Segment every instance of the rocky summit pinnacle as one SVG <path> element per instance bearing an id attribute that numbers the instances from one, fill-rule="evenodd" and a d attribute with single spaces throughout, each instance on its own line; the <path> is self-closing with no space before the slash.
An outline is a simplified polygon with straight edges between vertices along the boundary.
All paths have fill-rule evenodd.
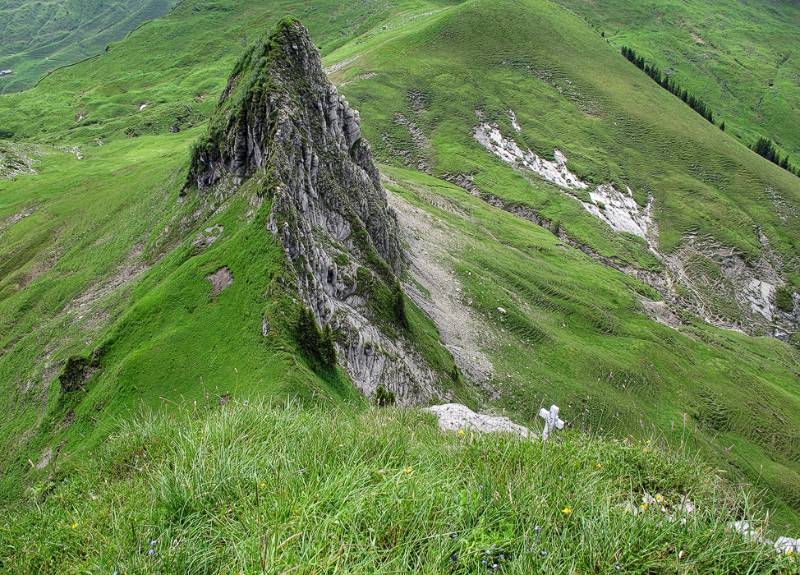
<path id="1" fill-rule="evenodd" d="M 434 373 L 405 335 L 404 298 L 397 276 L 404 264 L 395 213 L 389 206 L 367 142 L 361 136 L 359 113 L 351 108 L 325 76 L 319 54 L 302 24 L 288 18 L 264 41 L 251 48 L 237 64 L 213 116 L 207 137 L 195 148 L 186 188 L 197 188 L 201 195 L 227 195 L 243 189 L 246 182 L 255 181 L 258 195 L 273 198 L 268 227 L 284 248 L 299 296 L 321 325 L 331 327 L 339 361 L 362 392 L 371 396 L 380 385 L 394 393 L 400 404 L 426 401 L 437 395 Z"/>

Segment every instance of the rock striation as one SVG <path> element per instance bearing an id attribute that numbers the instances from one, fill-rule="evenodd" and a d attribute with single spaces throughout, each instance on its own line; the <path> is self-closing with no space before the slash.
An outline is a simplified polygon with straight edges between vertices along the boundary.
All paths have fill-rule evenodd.
<path id="1" fill-rule="evenodd" d="M 397 276 L 405 266 L 396 217 L 389 205 L 367 142 L 362 138 L 358 111 L 353 110 L 325 76 L 319 55 L 303 25 L 293 19 L 283 20 L 270 37 L 249 50 L 237 64 L 211 120 L 207 137 L 195 147 L 186 188 L 219 197 L 254 188 L 257 195 L 272 199 L 268 228 L 285 250 L 296 292 L 321 325 L 332 328 L 339 363 L 346 369 L 359 389 L 369 397 L 381 385 L 395 394 L 399 404 L 414 404 L 438 397 L 435 374 L 405 335 L 404 297 Z"/>

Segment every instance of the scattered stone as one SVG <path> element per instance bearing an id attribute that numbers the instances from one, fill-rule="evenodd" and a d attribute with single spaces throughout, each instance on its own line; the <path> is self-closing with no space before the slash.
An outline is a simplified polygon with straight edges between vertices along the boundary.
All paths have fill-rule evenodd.
<path id="1" fill-rule="evenodd" d="M 508 433 L 518 435 L 522 437 L 530 437 L 531 431 L 523 426 L 516 424 L 506 417 L 478 414 L 462 404 L 451 403 L 429 407 L 425 411 L 435 414 L 439 421 L 439 428 L 443 431 L 474 431 L 482 433 Z"/>
<path id="2" fill-rule="evenodd" d="M 554 161 L 543 159 L 531 150 L 524 151 L 512 140 L 504 137 L 499 128 L 495 124 L 482 123 L 475 128 L 474 137 L 483 146 L 504 161 L 515 166 L 523 167 L 532 171 L 544 179 L 562 188 L 574 190 L 580 190 L 588 188 L 588 184 L 582 181 L 566 167 L 566 157 L 558 150 L 554 151 Z"/>
<path id="3" fill-rule="evenodd" d="M 505 308 L 501 307 L 497 307 L 497 311 L 501 314 L 503 315 L 507 315 L 507 311 Z"/>
<path id="4" fill-rule="evenodd" d="M 0 142 L 0 179 L 10 179 L 20 175 L 33 174 L 37 173 L 33 166 L 36 161 L 33 156 L 41 155 L 39 149 L 33 146 L 8 142 Z"/>
<path id="5" fill-rule="evenodd" d="M 206 228 L 198 234 L 192 242 L 192 247 L 199 250 L 203 250 L 209 247 L 218 240 L 224 231 L 224 226 L 217 224 Z"/>
<path id="6" fill-rule="evenodd" d="M 39 460 L 35 466 L 36 470 L 41 470 L 48 466 L 53 456 L 53 451 L 52 447 L 48 447 L 43 450 Z"/>
<path id="7" fill-rule="evenodd" d="M 800 539 L 791 538 L 784 536 L 780 536 L 774 543 L 774 547 L 779 553 L 788 554 L 786 553 L 800 554 Z"/>
<path id="8" fill-rule="evenodd" d="M 471 382 L 480 385 L 487 397 L 496 398 L 499 393 L 490 384 L 494 374 L 493 365 L 484 351 L 494 337 L 485 324 L 470 310 L 471 301 L 463 302 L 460 284 L 447 254 L 458 243 L 452 230 L 443 222 L 436 219 L 424 210 L 412 205 L 399 196 L 389 193 L 388 197 L 405 237 L 405 244 L 410 265 L 409 272 L 415 281 L 408 281 L 403 286 L 410 297 L 435 323 L 439 332 L 441 341 L 451 353 L 460 372 Z M 444 205 L 436 200 L 441 196 L 419 192 L 423 198 L 441 209 L 452 211 L 453 207 Z M 463 218 L 467 214 L 458 214 Z"/>
<path id="9" fill-rule="evenodd" d="M 212 285 L 211 294 L 212 299 L 216 297 L 233 283 L 233 277 L 228 268 L 227 267 L 223 267 L 213 273 L 208 275 L 206 278 Z"/>
<path id="10" fill-rule="evenodd" d="M 330 66 L 324 68 L 323 70 L 326 75 L 330 75 L 341 70 L 345 68 L 358 59 L 360 55 L 355 55 L 351 57 L 334 64 Z"/>
<path id="11" fill-rule="evenodd" d="M 269 318 L 264 317 L 262 320 L 261 332 L 263 337 L 267 337 L 270 331 L 270 323 L 268 319 Z"/>
<path id="12" fill-rule="evenodd" d="M 394 123 L 405 128 L 411 137 L 416 149 L 417 155 L 417 170 L 426 173 L 431 173 L 425 158 L 430 148 L 430 141 L 421 129 L 411 120 L 401 113 L 394 114 Z"/>
<path id="13" fill-rule="evenodd" d="M 567 158 L 559 149 L 554 150 L 554 161 L 548 161 L 529 149 L 524 151 L 512 140 L 504 137 L 497 125 L 483 123 L 475 128 L 474 136 L 477 141 L 502 160 L 516 167 L 528 169 L 547 181 L 568 191 L 589 189 L 589 184 L 581 180 L 566 167 Z M 652 213 L 652 197 L 645 209 L 641 209 L 633 197 L 632 191 L 628 188 L 625 193 L 618 191 L 611 183 L 599 185 L 594 191 L 589 191 L 590 203 L 572 195 L 590 213 L 607 224 L 616 231 L 634 234 L 650 242 L 650 232 L 653 228 Z M 515 115 L 512 122 L 516 122 Z"/>
<path id="14" fill-rule="evenodd" d="M 642 297 L 641 304 L 643 309 L 648 317 L 653 320 L 673 328 L 678 328 L 682 323 L 679 318 L 672 310 L 668 304 L 662 301 L 652 301 Z"/>
<path id="15" fill-rule="evenodd" d="M 517 133 L 521 133 L 522 129 L 519 123 L 516 115 L 514 111 L 510 109 L 509 108 L 508 112 L 510 120 L 511 120 L 512 126 Z"/>

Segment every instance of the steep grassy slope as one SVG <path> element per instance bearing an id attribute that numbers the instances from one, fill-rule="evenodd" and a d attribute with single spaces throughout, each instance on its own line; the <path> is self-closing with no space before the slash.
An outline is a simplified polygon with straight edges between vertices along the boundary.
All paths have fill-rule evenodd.
<path id="1" fill-rule="evenodd" d="M 710 103 L 717 116 L 726 123 L 726 128 L 749 146 L 761 135 L 771 137 L 792 155 L 793 164 L 800 164 L 800 136 L 796 127 L 800 122 L 800 48 L 797 41 L 797 31 L 800 26 L 800 6 L 795 2 L 765 0 L 746 2 L 727 0 L 720 2 L 658 0 L 632 3 L 618 0 L 599 2 L 583 0 L 557 0 L 582 16 L 615 46 L 628 45 L 658 64 L 664 70 L 669 70 L 681 85 Z"/>
<path id="2" fill-rule="evenodd" d="M 0 50 L 0 69 L 11 69 L 14 74 L 0 78 L 0 93 L 19 91 L 31 86 L 49 71 L 78 61 L 101 52 L 109 43 L 119 39 L 142 23 L 163 15 L 175 4 L 177 0 L 146 0 L 124 1 L 77 0 L 61 1 L 48 0 L 36 2 L 20 0 L 6 0 L 0 4 L 0 36 L 3 40 Z"/>
<path id="3" fill-rule="evenodd" d="M 554 147 L 564 152 L 575 174 L 595 183 L 614 182 L 630 186 L 641 206 L 653 194 L 661 248 L 669 253 L 690 232 L 706 235 L 753 257 L 761 250 L 754 227 L 761 226 L 778 249 L 788 257 L 795 257 L 800 246 L 798 219 L 800 180 L 758 157 L 732 138 L 716 129 L 632 66 L 578 18 L 547 2 L 468 2 L 424 23 L 415 32 L 395 41 L 383 42 L 379 33 L 347 46 L 329 57 L 333 61 L 359 56 L 339 78 L 342 88 L 370 120 L 366 133 L 373 142 L 386 142 L 398 148 L 409 148 L 428 162 L 433 173 L 476 173 L 475 184 L 502 197 L 526 202 L 605 255 L 648 266 L 646 245 L 612 232 L 553 187 L 518 176 L 480 146 L 472 136 L 478 108 L 487 122 L 497 122 L 504 132 L 546 158 L 552 158 Z M 398 111 L 417 124 L 431 145 L 416 147 L 407 129 L 395 122 Z M 784 215 L 770 200 L 766 188 L 771 188 L 790 207 Z M 523 131 L 515 134 L 507 110 L 514 110 Z M 425 104 L 418 108 L 409 97 L 414 90 Z M 378 149 L 390 159 L 390 145 Z M 412 59 L 401 56 L 412 52 L 420 55 Z"/>
<path id="4" fill-rule="evenodd" d="M 96 448 L 115 423 L 141 405 L 169 409 L 174 403 L 292 395 L 307 401 L 360 402 L 340 372 L 314 372 L 290 330 L 298 307 L 269 288 L 280 278 L 280 251 L 264 228 L 268 201 L 253 215 L 245 202 L 233 202 L 184 235 L 163 231 L 198 206 L 179 198 L 191 150 L 242 48 L 288 11 L 305 19 L 343 91 L 361 112 L 366 135 L 386 163 L 420 166 L 438 176 L 467 175 L 480 190 L 533 209 L 595 253 L 651 271 L 661 266 L 640 237 L 616 233 L 555 187 L 502 163 L 475 141 L 476 109 L 509 136 L 550 159 L 556 146 L 568 156 L 570 168 L 588 181 L 630 186 L 642 207 L 653 194 L 661 251 L 674 251 L 691 232 L 733 247 L 752 260 L 765 250 L 756 230 L 760 227 L 786 263 L 788 279 L 797 285 L 799 181 L 721 133 L 645 77 L 577 17 L 543 0 L 505 1 L 365 3 L 313 2 L 185 1 L 167 17 L 148 24 L 95 59 L 54 73 L 30 92 L 0 97 L 0 125 L 14 136 L 18 154 L 39 157 L 38 173 L 0 181 L 0 381 L 4 387 L 0 406 L 9 416 L 0 426 L 2 493 L 13 501 L 24 486 L 61 474 Z M 781 342 L 712 329 L 688 315 L 679 331 L 659 325 L 640 313 L 640 297 L 658 298 L 647 286 L 561 244 L 550 232 L 503 212 L 440 180 L 389 167 L 392 190 L 443 220 L 466 246 L 448 245 L 451 265 L 489 336 L 484 342 L 496 369 L 487 387 L 503 392 L 493 400 L 531 422 L 540 403 L 558 400 L 575 426 L 622 435 L 648 436 L 656 430 L 669 443 L 681 441 L 681 430 L 712 462 L 768 491 L 781 523 L 798 523 L 798 352 Z M 103 349 L 103 365 L 84 390 L 64 394 L 55 379 L 68 357 L 89 354 Z M 439 348 L 432 323 L 409 302 L 411 328 L 444 367 L 452 359 Z M 234 283 L 215 298 L 206 277 L 225 266 L 232 272 Z M 206 250 L 191 244 L 216 235 L 217 224 L 225 230 Z M 268 337 L 262 335 L 263 317 L 275 312 Z M 522 131 L 515 130 L 507 110 L 514 110 Z M 467 389 L 458 399 L 475 401 Z"/>
<path id="5" fill-rule="evenodd" d="M 690 445 L 736 482 L 748 482 L 768 491 L 773 508 L 780 510 L 778 521 L 793 522 L 800 482 L 800 397 L 798 390 L 800 355 L 775 340 L 750 338 L 696 321 L 678 331 L 646 318 L 642 306 L 652 292 L 625 274 L 600 266 L 580 251 L 570 247 L 539 226 L 488 205 L 456 186 L 415 172 L 384 167 L 388 189 L 432 218 L 431 231 L 415 230 L 419 236 L 434 238 L 422 244 L 422 253 L 436 253 L 437 238 L 447 238 L 441 265 L 452 270 L 462 291 L 457 296 L 478 316 L 479 334 L 496 372 L 492 382 L 501 397 L 496 403 L 534 426 L 541 404 L 557 403 L 574 426 L 593 432 L 638 437 L 656 434 L 672 445 Z"/>
<path id="6" fill-rule="evenodd" d="M 409 411 L 301 410 L 296 405 L 274 408 L 239 403 L 216 409 L 185 412 L 172 417 L 149 417 L 125 424 L 95 461 L 85 463 L 34 508 L 11 513 L 0 520 L 0 568 L 5 573 L 285 573 L 517 573 L 798 573 L 798 562 L 731 532 L 725 525 L 743 513 L 756 514 L 743 495 L 721 490 L 713 472 L 684 455 L 654 449 L 652 444 L 606 441 L 569 432 L 564 441 L 546 446 L 513 438 L 441 435 L 430 420 Z M 697 509 L 691 514 L 680 509 L 687 494 Z"/>

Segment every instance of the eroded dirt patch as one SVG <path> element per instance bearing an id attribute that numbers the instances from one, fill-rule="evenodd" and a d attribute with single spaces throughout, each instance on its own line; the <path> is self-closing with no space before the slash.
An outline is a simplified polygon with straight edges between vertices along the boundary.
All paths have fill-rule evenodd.
<path id="1" fill-rule="evenodd" d="M 487 384 L 494 375 L 493 365 L 484 352 L 480 343 L 489 341 L 493 338 L 473 315 L 471 310 L 462 300 L 462 289 L 452 270 L 452 266 L 448 252 L 458 247 L 452 245 L 453 233 L 449 232 L 445 223 L 389 192 L 389 203 L 396 211 L 400 228 L 404 230 L 411 264 L 410 272 L 416 283 L 406 282 L 404 288 L 413 301 L 428 314 L 437 326 L 443 343 L 452 354 L 460 370 L 472 381 L 479 384 Z"/>
<path id="2" fill-rule="evenodd" d="M 223 267 L 215 272 L 205 277 L 210 283 L 212 287 L 210 296 L 215 299 L 218 295 L 232 284 L 234 279 L 232 275 L 227 267 Z"/>

